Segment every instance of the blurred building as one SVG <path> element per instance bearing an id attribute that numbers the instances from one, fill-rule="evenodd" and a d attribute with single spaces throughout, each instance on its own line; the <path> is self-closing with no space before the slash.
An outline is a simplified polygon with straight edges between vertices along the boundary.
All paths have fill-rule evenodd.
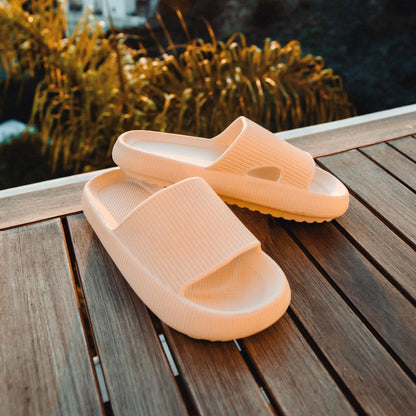
<path id="1" fill-rule="evenodd" d="M 108 28 L 110 24 L 110 17 L 115 27 L 119 28 L 128 27 L 136 27 L 144 25 L 149 18 L 153 16 L 159 3 L 159 0 L 69 0 L 67 4 L 67 18 L 70 31 L 76 26 L 82 15 L 88 8 L 92 9 L 94 15 L 104 28 Z"/>

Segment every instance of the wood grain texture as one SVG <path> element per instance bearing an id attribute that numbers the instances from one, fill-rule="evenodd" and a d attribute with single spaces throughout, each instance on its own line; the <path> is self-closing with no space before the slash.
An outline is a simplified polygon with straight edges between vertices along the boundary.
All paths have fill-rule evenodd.
<path id="1" fill-rule="evenodd" d="M 336 416 L 356 414 L 350 404 L 303 337 L 287 313 L 278 322 L 268 329 L 258 334 L 240 341 L 245 346 L 255 365 L 258 369 L 269 392 L 273 394 L 275 400 L 285 415 L 326 416 Z"/>
<path id="2" fill-rule="evenodd" d="M 342 152 L 360 147 L 382 142 L 394 138 L 398 138 L 411 135 L 416 133 L 416 115 L 414 111 L 409 113 L 387 117 L 381 119 L 323 131 L 294 138 L 287 140 L 292 144 L 312 154 L 312 156 L 317 157 Z"/>
<path id="3" fill-rule="evenodd" d="M 362 204 L 355 198 L 351 196 L 349 208 L 344 215 L 335 220 L 373 259 L 376 262 L 387 272 L 410 297 L 416 300 L 416 280 L 413 273 L 416 269 L 416 255 L 414 250 L 399 237 L 387 226 L 382 221 L 376 217 Z"/>
<path id="4" fill-rule="evenodd" d="M 409 306 L 416 293 L 414 244 L 416 239 L 416 194 L 409 187 L 415 177 L 409 177 L 409 164 L 416 161 L 415 148 L 416 116 L 414 110 L 399 115 L 291 138 L 290 142 L 317 156 L 331 155 L 320 159 L 323 165 L 343 180 L 355 194 L 347 213 L 332 224 L 299 225 L 234 207 L 234 211 L 262 242 L 263 248 L 285 271 L 292 289 L 291 312 L 266 331 L 241 342 L 253 366 L 248 365 L 233 343 L 211 343 L 193 340 L 166 327 L 164 332 L 181 374 L 176 380 L 173 376 L 147 309 L 129 287 L 101 245 L 82 215 L 71 216 L 68 221 L 78 268 L 114 415 L 159 414 L 170 415 L 205 414 L 277 414 L 286 416 L 307 414 L 357 414 L 373 416 L 416 415 L 416 386 L 410 373 L 416 363 L 411 351 L 415 343 L 414 310 Z M 102 414 L 102 408 L 80 321 L 62 229 L 58 219 L 0 232 L 0 333 L 1 415 Z M 81 194 L 87 175 L 72 180 L 62 179 L 38 186 L 0 193 L 0 229 L 81 211 Z M 264 400 L 258 384 L 259 379 L 271 397 L 275 412 Z M 335 153 L 370 145 L 367 149 Z M 388 140 L 388 145 L 372 146 Z"/>
<path id="5" fill-rule="evenodd" d="M 388 143 L 411 159 L 416 163 L 416 139 L 413 135 L 413 137 L 406 137 L 401 139 L 389 141 Z"/>
<path id="6" fill-rule="evenodd" d="M 1 379 L 0 392 L 1 414 L 6 415 L 62 415 L 101 414 L 101 406 L 79 314 L 61 226 L 59 219 L 24 227 L 0 232 L 0 314 L 1 318 L 0 337 L 0 369 Z"/>
<path id="7" fill-rule="evenodd" d="M 48 188 L 0 198 L 0 229 L 6 228 L 59 216 L 76 212 L 81 210 L 81 195 L 85 182 L 77 182 L 77 183 Z"/>
<path id="8" fill-rule="evenodd" d="M 405 363 L 412 372 L 416 374 L 416 356 L 414 347 L 416 343 L 416 311 L 414 307 L 353 245 L 330 223 L 320 224 L 300 224 L 292 223 L 288 227 L 325 271 L 362 315 Z M 410 275 L 415 270 L 408 267 L 407 270 Z"/>
<path id="9" fill-rule="evenodd" d="M 124 279 L 110 258 L 82 214 L 68 217 L 68 222 L 80 276 L 87 303 L 100 360 L 102 365 L 112 407 L 115 415 L 180 415 L 187 414 L 175 381 L 146 308 Z"/>
<path id="10" fill-rule="evenodd" d="M 284 270 L 292 289 L 292 297 L 291 308 L 350 392 L 366 414 L 374 416 L 412 414 L 416 414 L 416 386 L 398 366 L 391 356 L 380 344 L 324 277 L 282 228 L 281 224 L 287 224 L 287 222 L 234 207 L 233 210 L 262 243 L 263 248 Z M 330 250 L 336 250 L 335 246 Z"/>
<path id="11" fill-rule="evenodd" d="M 0 191 L 0 229 L 6 228 L 81 211 L 81 192 L 87 180 L 94 176 L 95 172 L 72 176 L 42 183 L 43 188 L 38 184 L 23 186 L 20 192 Z M 413 107 L 402 114 L 392 113 L 384 118 L 341 127 L 326 129 L 324 123 L 321 131 L 310 134 L 303 134 L 297 137 L 289 138 L 288 142 L 311 153 L 315 158 L 381 142 L 410 135 L 402 141 L 396 140 L 392 141 L 400 147 L 410 155 L 406 141 L 413 138 L 409 136 L 416 133 L 416 116 Z M 98 175 L 106 170 L 96 171 Z M 318 130 L 320 126 L 315 126 Z"/>
<path id="12" fill-rule="evenodd" d="M 175 357 L 181 375 L 188 390 L 191 394 L 198 412 L 202 415 L 273 415 L 271 409 L 265 400 L 260 389 L 236 346 L 233 342 L 212 342 L 192 339 L 170 328 L 165 325 L 166 338 Z"/>
<path id="13" fill-rule="evenodd" d="M 366 147 L 361 149 L 360 150 L 364 153 L 405 184 L 414 190 L 416 190 L 416 163 L 397 151 L 391 146 L 385 143 L 379 143 L 381 144 Z M 414 140 L 414 145 L 416 151 L 416 140 Z"/>
<path id="14" fill-rule="evenodd" d="M 337 176 L 355 193 L 402 233 L 414 244 L 416 244 L 416 194 L 394 178 L 358 151 L 350 151 L 319 159 L 320 162 L 329 170 Z"/>

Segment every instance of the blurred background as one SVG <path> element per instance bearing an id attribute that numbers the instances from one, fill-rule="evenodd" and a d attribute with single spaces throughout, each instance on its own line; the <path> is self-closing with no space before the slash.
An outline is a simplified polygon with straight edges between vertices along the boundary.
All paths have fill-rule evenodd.
<path id="1" fill-rule="evenodd" d="M 113 165 L 111 158 L 112 146 L 118 135 L 129 129 L 145 129 L 213 137 L 237 117 L 243 114 L 274 132 L 336 120 L 416 103 L 416 2 L 412 0 L 111 0 L 12 0 L 0 0 L 0 189 L 51 178 L 89 171 Z"/>
<path id="2" fill-rule="evenodd" d="M 141 29 L 148 20 L 156 31 L 161 28 L 154 16 L 156 12 L 160 12 L 174 41 L 178 43 L 185 41 L 183 32 L 176 18 L 175 10 L 180 9 L 185 17 L 190 31 L 194 37 L 207 37 L 204 20 L 209 21 L 218 39 L 225 39 L 235 32 L 244 32 L 248 42 L 261 45 L 267 36 L 284 44 L 293 39 L 300 40 L 303 52 L 323 56 L 327 65 L 343 78 L 345 88 L 358 113 L 363 114 L 409 104 L 416 103 L 416 2 L 411 0 L 210 0 L 85 0 L 70 0 L 69 5 L 69 20 L 73 26 L 78 20 L 83 10 L 91 5 L 96 11 L 96 16 L 108 27 L 107 3 L 112 13 L 115 26 L 145 36 Z"/>

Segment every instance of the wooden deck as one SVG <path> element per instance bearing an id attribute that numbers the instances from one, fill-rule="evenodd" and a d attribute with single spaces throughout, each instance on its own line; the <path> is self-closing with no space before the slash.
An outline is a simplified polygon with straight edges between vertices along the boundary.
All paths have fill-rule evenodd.
<path id="1" fill-rule="evenodd" d="M 0 372 L 1 376 L 0 407 L 2 415 L 259 415 L 365 415 L 408 416 L 416 414 L 416 254 L 416 105 L 405 111 L 346 125 L 341 123 L 320 131 L 304 130 L 296 136 L 293 132 L 284 133 L 292 143 L 311 152 L 319 164 L 341 179 L 351 191 L 350 208 L 344 216 L 330 223 L 318 224 L 294 223 L 233 207 L 234 212 L 261 241 L 264 250 L 278 262 L 286 273 L 292 289 L 292 305 L 283 318 L 270 328 L 252 337 L 228 343 L 215 343 L 193 340 L 167 327 L 151 313 L 129 287 L 108 256 L 81 213 L 80 198 L 82 187 L 91 174 L 0 192 Z"/>

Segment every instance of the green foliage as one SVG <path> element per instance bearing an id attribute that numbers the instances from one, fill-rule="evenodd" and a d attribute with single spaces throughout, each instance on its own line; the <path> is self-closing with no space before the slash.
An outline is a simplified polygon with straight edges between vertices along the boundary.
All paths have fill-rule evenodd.
<path id="1" fill-rule="evenodd" d="M 121 132 L 131 129 L 148 129 L 211 137 L 217 134 L 239 115 L 244 115 L 274 131 L 289 129 L 354 116 L 354 110 L 343 88 L 341 78 L 325 67 L 323 59 L 309 55 L 302 57 L 300 44 L 295 40 L 282 47 L 277 41 L 266 39 L 262 48 L 247 44 L 243 34 L 235 34 L 225 42 L 218 41 L 208 26 L 211 38 L 209 42 L 198 39 L 190 40 L 182 15 L 178 13 L 179 21 L 188 37 L 188 42 L 180 47 L 171 41 L 169 33 L 165 31 L 169 46 L 165 49 L 159 44 L 160 56 L 155 58 L 148 56 L 146 49 L 134 50 L 126 46 L 124 34 L 104 34 L 96 21 L 87 12 L 71 36 L 66 36 L 66 17 L 63 8 L 52 0 L 30 1 L 30 10 L 24 10 L 24 0 L 8 1 L 0 0 L 0 57 L 9 79 L 42 75 L 35 94 L 30 123 L 35 125 L 40 133 L 43 151 L 49 155 L 50 166 L 53 172 L 81 172 L 111 165 L 111 150 L 115 140 Z"/>

